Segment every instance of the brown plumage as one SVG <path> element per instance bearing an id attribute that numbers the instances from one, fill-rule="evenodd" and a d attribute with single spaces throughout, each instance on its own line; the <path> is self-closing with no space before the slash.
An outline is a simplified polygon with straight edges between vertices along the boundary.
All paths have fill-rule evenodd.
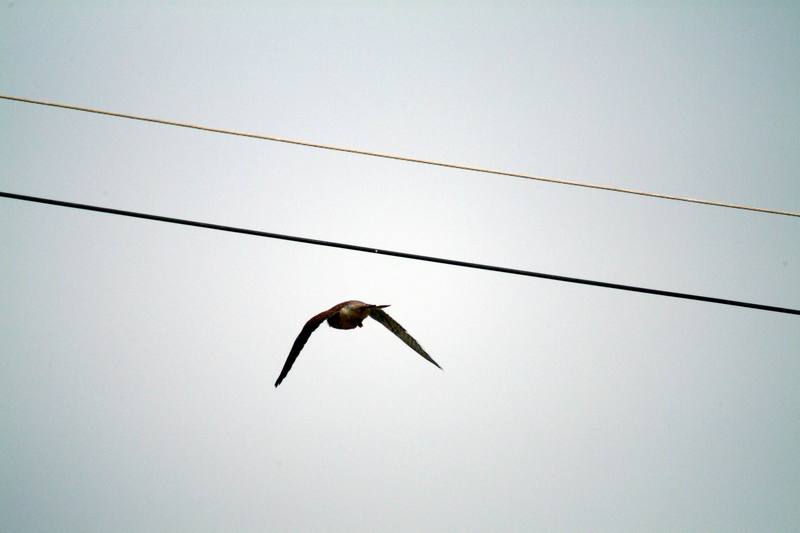
<path id="1" fill-rule="evenodd" d="M 352 329 L 363 326 L 363 319 L 371 317 L 382 324 L 410 347 L 424 358 L 441 369 L 440 365 L 434 361 L 414 338 L 398 323 L 382 310 L 390 305 L 374 305 L 355 300 L 350 300 L 336 305 L 329 309 L 311 318 L 304 326 L 294 342 L 286 361 L 276 382 L 275 388 L 281 383 L 288 373 L 301 351 L 313 332 L 326 320 L 330 327 L 338 329 Z"/>

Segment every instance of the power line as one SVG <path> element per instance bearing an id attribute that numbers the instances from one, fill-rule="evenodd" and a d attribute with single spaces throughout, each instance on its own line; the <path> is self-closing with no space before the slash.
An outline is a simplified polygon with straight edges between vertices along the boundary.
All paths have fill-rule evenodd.
<path id="1" fill-rule="evenodd" d="M 90 205 L 5 192 L 0 191 L 0 197 L 97 212 L 209 229 L 336 248 L 463 267 L 533 277 L 578 284 L 670 297 L 776 312 L 800 315 L 800 309 L 792 309 L 720 298 L 640 287 L 536 272 L 511 268 L 449 259 L 329 241 L 209 223 Z"/>
<path id="2" fill-rule="evenodd" d="M 425 159 L 337 146 L 225 129 L 109 111 L 65 104 L 12 96 L 0 94 L 0 99 L 97 114 L 203 131 L 314 148 L 421 164 L 530 180 L 648 197 L 742 210 L 795 217 L 800 217 L 800 212 L 796 212 L 737 204 L 643 191 L 639 190 L 525 174 Z"/>

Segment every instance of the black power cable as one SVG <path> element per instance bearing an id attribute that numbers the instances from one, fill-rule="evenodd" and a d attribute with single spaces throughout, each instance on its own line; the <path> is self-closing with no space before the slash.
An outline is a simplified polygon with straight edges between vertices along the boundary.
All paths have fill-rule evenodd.
<path id="1" fill-rule="evenodd" d="M 539 278 L 565 282 L 677 298 L 776 312 L 800 315 L 800 310 L 713 297 L 606 282 L 536 272 L 524 270 L 449 259 L 328 241 L 209 223 L 116 209 L 5 192 L 0 191 L 0 197 L 117 215 L 216 230 L 337 248 L 457 266 Z"/>

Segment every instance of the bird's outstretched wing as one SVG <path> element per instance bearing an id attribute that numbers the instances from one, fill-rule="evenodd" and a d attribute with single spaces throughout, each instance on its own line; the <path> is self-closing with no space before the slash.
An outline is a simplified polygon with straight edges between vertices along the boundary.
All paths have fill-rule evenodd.
<path id="1" fill-rule="evenodd" d="M 377 307 L 370 310 L 370 316 L 383 325 L 410 347 L 424 358 L 436 366 L 441 369 L 442 367 L 431 358 L 431 357 L 411 335 L 398 323 L 385 312 Z"/>
<path id="2" fill-rule="evenodd" d="M 279 386 L 290 370 L 296 359 L 313 332 L 329 317 L 339 311 L 347 302 L 345 302 L 332 307 L 332 308 L 317 315 L 308 320 L 295 340 L 280 374 L 275 383 L 275 387 Z"/>

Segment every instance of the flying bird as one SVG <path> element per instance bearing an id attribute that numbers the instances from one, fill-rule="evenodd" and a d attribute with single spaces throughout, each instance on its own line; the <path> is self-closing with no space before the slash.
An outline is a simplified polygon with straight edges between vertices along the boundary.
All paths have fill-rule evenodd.
<path id="1" fill-rule="evenodd" d="M 383 310 L 390 305 L 374 305 L 355 300 L 351 300 L 340 303 L 308 320 L 295 340 L 285 363 L 275 384 L 275 388 L 283 381 L 312 333 L 326 320 L 330 327 L 338 329 L 352 329 L 363 326 L 363 320 L 370 317 L 378 321 L 424 358 L 439 368 L 441 368 L 409 333 Z"/>

